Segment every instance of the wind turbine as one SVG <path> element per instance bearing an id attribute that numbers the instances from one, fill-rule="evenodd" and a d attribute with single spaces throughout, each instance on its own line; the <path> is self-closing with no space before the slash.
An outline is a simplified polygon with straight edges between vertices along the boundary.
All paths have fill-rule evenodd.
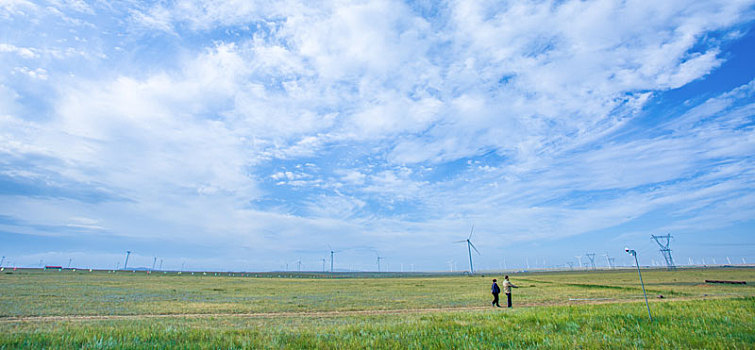
<path id="1" fill-rule="evenodd" d="M 341 251 L 334 251 L 332 247 L 329 245 L 328 244 L 330 251 L 330 272 L 333 273 L 334 271 L 333 263 L 334 259 L 334 254 Z"/>
<path id="2" fill-rule="evenodd" d="M 381 270 L 380 265 L 380 261 L 386 258 L 379 256 L 377 256 L 377 262 L 378 272 L 382 271 Z"/>
<path id="3" fill-rule="evenodd" d="M 473 248 L 478 255 L 480 254 L 478 250 L 476 248 L 471 242 L 471 237 L 473 233 L 474 226 L 473 224 L 469 235 L 467 239 L 465 240 L 456 241 L 455 243 L 462 243 L 466 242 L 468 247 L 469 260 L 470 264 L 470 274 L 474 274 L 473 265 L 471 251 Z"/>
<path id="4" fill-rule="evenodd" d="M 300 272 L 303 265 L 301 261 L 301 258 L 300 258 L 297 260 L 292 262 L 295 263 L 297 267 L 297 271 Z M 287 265 L 288 267 L 288 262 Z"/>

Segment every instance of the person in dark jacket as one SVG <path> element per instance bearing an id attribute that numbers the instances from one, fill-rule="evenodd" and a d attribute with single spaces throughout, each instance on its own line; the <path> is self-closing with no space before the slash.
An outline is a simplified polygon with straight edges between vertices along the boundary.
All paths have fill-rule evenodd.
<path id="1" fill-rule="evenodd" d="M 501 290 L 500 289 L 496 282 L 498 280 L 494 279 L 493 278 L 493 283 L 491 287 L 491 294 L 492 292 L 494 298 L 492 302 L 493 307 L 494 306 L 501 307 L 499 304 L 499 295 Z"/>

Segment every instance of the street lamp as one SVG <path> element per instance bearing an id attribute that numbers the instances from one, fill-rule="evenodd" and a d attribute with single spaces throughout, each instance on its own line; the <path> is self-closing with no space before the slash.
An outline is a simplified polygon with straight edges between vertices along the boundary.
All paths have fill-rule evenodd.
<path id="1" fill-rule="evenodd" d="M 652 322 L 652 315 L 651 315 L 648 301 L 641 274 L 636 251 L 628 248 L 624 248 L 626 252 L 634 257 L 636 264 L 640 281 L 642 286 L 643 294 L 645 299 L 649 317 Z"/>

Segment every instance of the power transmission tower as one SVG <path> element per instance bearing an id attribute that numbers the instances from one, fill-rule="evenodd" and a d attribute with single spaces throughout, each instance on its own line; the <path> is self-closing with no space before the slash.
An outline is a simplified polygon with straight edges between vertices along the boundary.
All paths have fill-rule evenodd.
<path id="1" fill-rule="evenodd" d="M 594 271 L 596 268 L 594 260 L 596 254 L 594 253 L 586 253 L 585 255 L 590 261 L 591 266 Z"/>
<path id="2" fill-rule="evenodd" d="M 605 258 L 606 257 L 609 269 L 613 269 L 613 262 L 614 258 L 611 258 L 608 254 L 604 254 Z"/>
<path id="3" fill-rule="evenodd" d="M 671 253 L 671 249 L 669 247 L 672 236 L 669 234 L 662 236 L 651 235 L 652 239 L 659 245 L 660 251 L 665 259 L 668 270 L 672 270 L 676 268 L 675 267 Z"/>

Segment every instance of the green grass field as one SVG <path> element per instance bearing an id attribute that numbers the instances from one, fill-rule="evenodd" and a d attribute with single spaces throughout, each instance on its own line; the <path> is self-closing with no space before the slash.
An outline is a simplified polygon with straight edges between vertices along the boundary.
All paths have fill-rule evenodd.
<path id="1" fill-rule="evenodd" d="M 724 269 L 658 270 L 643 271 L 655 321 L 649 322 L 635 270 L 515 274 L 510 277 L 515 284 L 513 309 L 490 308 L 489 279 L 500 276 L 414 276 L 383 278 L 315 278 L 308 276 L 285 278 L 159 274 L 21 270 L 0 275 L 0 348 L 286 348 L 538 348 L 755 348 L 755 268 Z M 748 281 L 748 285 L 706 284 L 704 279 Z"/>

